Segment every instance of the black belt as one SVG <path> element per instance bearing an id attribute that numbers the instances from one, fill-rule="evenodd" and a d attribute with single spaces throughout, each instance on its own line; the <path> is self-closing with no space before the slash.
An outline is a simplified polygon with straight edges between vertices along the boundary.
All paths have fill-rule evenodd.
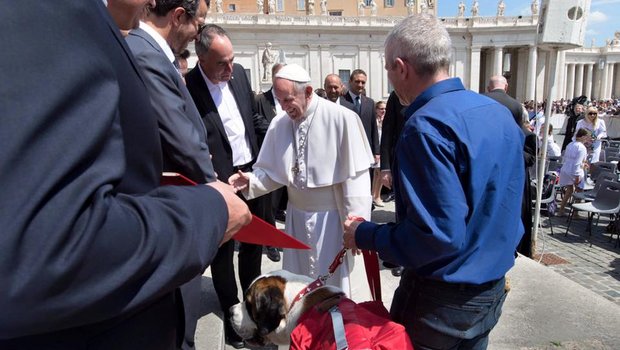
<path id="1" fill-rule="evenodd" d="M 249 162 L 249 163 L 237 166 L 233 166 L 233 172 L 236 173 L 239 171 L 246 172 L 251 172 L 252 170 L 252 166 L 254 163 L 254 161 Z"/>

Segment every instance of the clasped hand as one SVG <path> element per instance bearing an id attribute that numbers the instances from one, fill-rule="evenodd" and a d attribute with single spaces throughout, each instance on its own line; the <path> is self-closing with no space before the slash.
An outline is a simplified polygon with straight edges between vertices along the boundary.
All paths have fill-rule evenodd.
<path id="1" fill-rule="evenodd" d="M 245 190 L 248 186 L 249 182 L 249 178 L 246 174 L 239 170 L 236 174 L 231 175 L 228 180 L 228 183 L 234 188 L 235 192 Z"/>

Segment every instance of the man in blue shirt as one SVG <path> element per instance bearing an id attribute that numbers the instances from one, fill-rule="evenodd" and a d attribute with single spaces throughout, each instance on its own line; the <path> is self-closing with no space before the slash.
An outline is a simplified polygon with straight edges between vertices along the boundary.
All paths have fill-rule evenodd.
<path id="1" fill-rule="evenodd" d="M 523 180 L 523 135 L 507 109 L 491 99 L 465 89 L 459 78 L 449 78 L 449 68 L 452 49 L 449 34 L 434 16 L 423 14 L 408 17 L 393 29 L 386 39 L 385 50 L 387 74 L 402 104 L 407 106 L 405 126 L 397 143 L 393 178 L 399 223 L 382 225 L 352 219 L 345 221 L 345 247 L 376 250 L 383 259 L 403 265 L 405 269 L 392 303 L 391 314 L 394 320 L 403 324 L 417 349 L 486 349 L 489 331 L 497 323 L 506 294 L 504 275 L 513 266 L 515 249 L 523 233 L 520 215 Z"/>

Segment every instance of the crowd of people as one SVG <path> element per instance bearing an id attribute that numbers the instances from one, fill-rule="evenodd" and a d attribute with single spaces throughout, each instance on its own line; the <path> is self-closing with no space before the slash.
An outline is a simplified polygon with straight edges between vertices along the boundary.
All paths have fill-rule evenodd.
<path id="1" fill-rule="evenodd" d="M 262 246 L 239 243 L 239 271 L 234 269 L 234 234 L 250 222 L 253 214 L 273 224 L 286 192 L 285 231 L 310 246 L 309 250 L 283 250 L 282 268 L 312 277 L 326 275 L 330 263 L 343 246 L 352 251 L 327 283 L 340 288 L 355 301 L 370 300 L 370 287 L 365 281 L 364 264 L 377 264 L 377 257 L 400 267 L 401 279 L 390 310 L 391 318 L 404 326 L 415 347 L 486 349 L 490 332 L 498 321 L 506 295 L 505 274 L 514 264 L 516 250 L 523 236 L 522 214 L 527 137 L 506 96 L 505 79 L 490 85 L 489 97 L 466 90 L 460 79 L 448 76 L 453 51 L 450 36 L 440 20 L 429 14 L 412 15 L 393 27 L 385 41 L 386 72 L 394 90 L 386 103 L 365 96 L 368 74 L 359 68 L 353 71 L 346 85 L 333 73 L 324 80 L 325 99 L 318 96 L 307 71 L 297 64 L 272 67 L 272 89 L 255 97 L 242 66 L 234 62 L 233 42 L 223 27 L 205 23 L 210 0 L 14 1 L 0 13 L 0 22 L 11 35 L 0 38 L 0 43 L 11 51 L 0 58 L 6 74 L 0 82 L 0 96 L 4 96 L 0 182 L 5 190 L 0 199 L 0 223 L 4 229 L 0 247 L 0 267 L 5 285 L 0 294 L 0 349 L 192 349 L 199 312 L 202 273 L 210 266 L 215 290 L 222 310 L 226 343 L 238 349 L 246 345 L 231 327 L 229 307 L 240 302 L 238 296 L 261 272 Z M 397 222 L 379 225 L 370 221 L 371 207 L 381 205 L 381 183 L 394 191 Z M 182 173 L 197 186 L 159 186 L 162 172 Z M 183 76 L 184 49 L 194 39 L 199 63 Z M 45 65 L 31 48 L 36 41 L 38 52 L 45 52 Z M 360 259 L 359 250 L 372 259 Z"/>

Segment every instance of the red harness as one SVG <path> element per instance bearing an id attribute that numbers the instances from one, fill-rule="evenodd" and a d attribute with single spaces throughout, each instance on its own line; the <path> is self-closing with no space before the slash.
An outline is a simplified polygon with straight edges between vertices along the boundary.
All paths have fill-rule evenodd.
<path id="1" fill-rule="evenodd" d="M 300 318 L 296 327 L 291 334 L 291 350 L 319 349 L 340 350 L 344 349 L 401 350 L 413 350 L 413 346 L 403 326 L 394 322 L 390 321 L 390 315 L 381 301 L 380 279 L 377 256 L 375 252 L 362 250 L 368 281 L 374 301 L 357 304 L 348 298 L 343 298 L 326 313 L 319 304 L 305 312 Z M 325 282 L 342 262 L 347 250 L 343 248 L 337 255 L 329 268 L 328 275 L 319 277 L 296 295 L 291 304 L 291 309 L 302 297 L 320 287 L 324 286 Z"/>

